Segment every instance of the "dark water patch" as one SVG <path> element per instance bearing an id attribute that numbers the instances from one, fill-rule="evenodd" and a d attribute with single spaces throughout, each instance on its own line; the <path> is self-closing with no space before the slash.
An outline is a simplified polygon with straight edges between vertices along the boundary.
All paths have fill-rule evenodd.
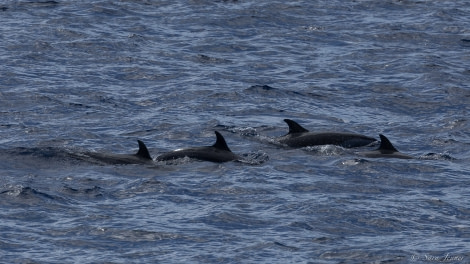
<path id="1" fill-rule="evenodd" d="M 410 253 L 405 251 L 389 250 L 386 251 L 384 250 L 379 251 L 375 250 L 366 250 L 346 248 L 339 248 L 335 250 L 329 250 L 321 254 L 318 258 L 328 261 L 352 262 L 356 262 L 381 263 L 405 263 L 410 261 Z M 373 247 L 373 245 L 370 246 Z"/>
<path id="2" fill-rule="evenodd" d="M 467 221 L 470 217 L 470 210 L 467 208 L 461 207 L 438 198 L 434 198 L 430 199 L 422 200 L 419 201 L 422 207 L 427 206 L 431 207 L 434 212 L 436 212 L 435 216 L 433 217 L 451 217 L 451 218 L 455 217 L 460 220 L 465 221 Z"/>
<path id="3" fill-rule="evenodd" d="M 350 210 L 344 210 L 340 208 L 326 208 L 317 211 L 318 216 L 318 220 L 311 224 L 316 224 L 324 233 L 327 229 L 329 234 L 339 237 L 356 237 L 359 239 L 370 236 L 374 236 L 379 233 L 384 236 L 393 236 L 397 233 L 409 230 L 410 221 L 396 217 L 396 215 L 392 216 L 390 212 L 377 211 L 372 209 Z M 348 215 L 348 217 L 342 217 L 342 215 Z M 329 225 L 325 225 L 321 223 L 329 223 Z M 331 228 L 334 224 L 335 228 Z M 393 210 L 396 211 L 395 207 Z"/>
<path id="4" fill-rule="evenodd" d="M 158 232 L 146 230 L 123 230 L 112 228 L 105 230 L 105 235 L 110 238 L 120 241 L 137 242 L 148 242 L 155 241 L 187 239 L 189 238 L 176 233 Z"/>
<path id="5" fill-rule="evenodd" d="M 312 231 L 316 230 L 316 228 L 312 226 L 307 223 L 303 222 L 294 222 L 289 224 L 289 227 L 294 228 L 299 228 L 305 230 Z"/>
<path id="6" fill-rule="evenodd" d="M 24 147 L 20 147 L 15 149 L 13 149 L 6 152 L 9 153 L 13 155 L 24 156 L 30 156 L 48 159 L 60 157 L 65 155 L 63 151 L 57 148 L 53 147 L 42 147 L 30 148 Z"/>
<path id="7" fill-rule="evenodd" d="M 308 192 L 309 193 L 322 193 L 324 192 L 341 194 L 342 193 L 372 194 L 377 195 L 385 193 L 390 192 L 390 189 L 385 186 L 379 186 L 368 184 L 359 184 L 332 182 L 317 182 L 313 184 L 309 183 L 300 183 L 290 184 L 285 188 L 293 192 L 300 193 Z"/>
<path id="8" fill-rule="evenodd" d="M 3 198 L 2 204 L 11 208 L 17 205 L 22 205 L 32 207 L 40 207 L 45 206 L 52 210 L 68 205 L 70 202 L 67 198 L 53 193 L 40 190 L 28 186 L 24 187 L 19 185 L 20 186 L 8 186 L 3 189 L 0 194 Z"/>
<path id="9" fill-rule="evenodd" d="M 95 186 L 87 188 L 79 188 L 79 189 L 68 186 L 64 186 L 61 192 L 65 195 L 77 198 L 102 198 L 104 195 L 101 187 Z"/>
<path id="10" fill-rule="evenodd" d="M 235 260 L 234 259 L 232 256 L 221 256 L 216 253 L 212 253 L 210 254 L 198 254 L 194 256 L 193 256 L 192 260 L 193 258 L 196 262 L 203 263 L 229 263 Z"/>
<path id="11" fill-rule="evenodd" d="M 60 3 L 57 1 L 49 0 L 45 0 L 43 1 L 18 1 L 15 3 L 7 3 L 4 5 L 0 6 L 0 10 L 5 11 L 10 10 L 14 11 L 15 10 L 19 10 L 23 9 L 30 10 L 30 9 L 34 11 L 35 10 L 39 8 L 53 8 L 57 7 Z"/>
<path id="12" fill-rule="evenodd" d="M 287 245 L 286 242 L 280 242 L 276 241 L 272 242 L 265 241 L 265 242 L 256 243 L 250 246 L 245 247 L 244 250 L 247 250 L 259 252 L 259 254 L 261 258 L 263 254 L 275 254 L 280 251 L 295 252 L 301 251 L 303 249 L 293 246 Z"/>
<path id="13" fill-rule="evenodd" d="M 470 47 L 470 39 L 461 39 L 461 46 L 466 47 Z"/>
<path id="14" fill-rule="evenodd" d="M 257 199 L 262 196 L 272 194 L 272 192 L 266 188 L 253 186 L 245 183 L 242 179 L 242 183 L 238 184 L 232 182 L 220 181 L 215 181 L 209 178 L 207 179 L 202 179 L 197 183 L 197 187 L 190 188 L 186 186 L 188 184 L 180 185 L 168 184 L 164 185 L 166 189 L 156 190 L 162 195 L 160 199 L 168 199 L 178 203 L 192 203 L 201 199 L 206 199 L 214 202 L 218 201 L 223 202 L 232 199 L 237 199 L 241 197 L 253 197 L 250 199 Z"/>
<path id="15" fill-rule="evenodd" d="M 123 136 L 137 138 L 143 138 L 144 136 L 153 135 L 158 133 L 163 129 L 160 127 L 156 127 L 154 128 L 149 128 L 141 130 L 132 131 L 121 134 Z"/>
<path id="16" fill-rule="evenodd" d="M 173 188 L 177 188 L 172 184 L 167 182 L 163 182 L 155 179 L 148 179 L 144 180 L 139 180 L 126 185 L 119 189 L 114 191 L 110 196 L 116 199 L 126 199 L 142 195 L 152 197 L 149 199 L 152 199 L 154 195 L 158 195 L 160 199 L 166 199 L 167 195 L 172 195 Z"/>
<path id="17" fill-rule="evenodd" d="M 225 199 L 229 196 L 237 196 L 235 197 L 244 196 L 251 196 L 255 197 L 259 195 L 265 195 L 272 194 L 272 191 L 266 189 L 260 188 L 249 188 L 242 186 L 227 186 L 225 187 L 213 187 L 215 188 L 210 187 L 204 190 L 204 194 L 207 196 L 216 196 L 220 197 L 221 200 Z"/>
<path id="18" fill-rule="evenodd" d="M 231 61 L 230 60 L 213 57 L 206 55 L 200 54 L 196 56 L 196 61 L 203 64 L 220 64 L 231 63 Z"/>
<path id="19" fill-rule="evenodd" d="M 23 3 L 25 4 L 35 6 L 50 7 L 54 6 L 54 7 L 60 3 L 57 1 L 49 0 L 45 0 L 43 1 L 27 1 Z"/>
<path id="20" fill-rule="evenodd" d="M 293 246 L 286 245 L 285 243 L 277 242 L 278 241 L 274 242 L 273 241 L 273 245 L 278 247 L 282 250 L 285 250 L 293 252 L 298 251 L 301 249 Z"/>
<path id="21" fill-rule="evenodd" d="M 325 96 L 317 93 L 307 92 L 299 92 L 294 90 L 290 90 L 277 88 L 267 85 L 254 85 L 244 90 L 246 93 L 250 95 L 256 94 L 260 95 L 276 97 L 297 96 L 311 98 L 320 98 Z"/>
<path id="22" fill-rule="evenodd" d="M 267 226 L 273 223 L 270 221 L 264 220 L 259 218 L 255 216 L 242 213 L 220 212 L 222 213 L 212 213 L 205 217 L 200 218 L 199 221 L 208 225 L 216 227 L 223 230 L 236 230 L 251 229 L 255 227 Z"/>
<path id="23" fill-rule="evenodd" d="M 19 197 L 23 199 L 34 199 L 38 197 L 43 198 L 41 199 L 54 200 L 55 198 L 55 197 L 46 193 L 38 191 L 30 187 L 23 187 L 18 195 L 18 197 Z"/>
<path id="24" fill-rule="evenodd" d="M 62 168 L 72 165 L 81 165 L 86 164 L 86 159 L 83 158 L 83 154 L 78 151 L 59 147 L 20 147 L 4 150 L 0 150 L 0 156 L 3 156 L 7 160 L 13 160 L 17 159 L 21 160 L 15 166 L 34 167 L 39 169 Z"/>
<path id="25" fill-rule="evenodd" d="M 55 196 L 42 192 L 30 187 L 26 187 L 18 186 L 18 188 L 13 189 L 3 190 L 0 194 L 20 198 L 18 199 L 31 200 L 54 200 L 58 199 Z"/>

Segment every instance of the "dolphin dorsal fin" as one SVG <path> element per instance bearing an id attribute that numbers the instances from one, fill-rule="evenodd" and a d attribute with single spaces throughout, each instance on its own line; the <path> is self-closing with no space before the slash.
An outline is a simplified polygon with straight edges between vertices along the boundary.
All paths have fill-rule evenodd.
<path id="1" fill-rule="evenodd" d="M 139 149 L 137 153 L 135 155 L 140 158 L 147 159 L 151 160 L 152 159 L 148 150 L 146 146 L 142 141 L 138 140 L 137 140 L 139 145 Z"/>
<path id="2" fill-rule="evenodd" d="M 309 132 L 308 130 L 304 128 L 296 122 L 292 120 L 288 119 L 284 119 L 284 121 L 288 124 L 289 128 L 289 130 L 288 134 L 297 133 Z"/>
<path id="3" fill-rule="evenodd" d="M 389 140 L 388 138 L 381 134 L 379 134 L 381 142 L 381 143 L 378 150 L 386 150 L 391 151 L 398 152 L 398 151 L 392 144 Z"/>
<path id="4" fill-rule="evenodd" d="M 228 151 L 232 152 L 231 151 L 228 146 L 224 138 L 218 131 L 214 131 L 216 135 L 217 138 L 215 143 L 211 146 L 213 147 L 222 150 Z"/>

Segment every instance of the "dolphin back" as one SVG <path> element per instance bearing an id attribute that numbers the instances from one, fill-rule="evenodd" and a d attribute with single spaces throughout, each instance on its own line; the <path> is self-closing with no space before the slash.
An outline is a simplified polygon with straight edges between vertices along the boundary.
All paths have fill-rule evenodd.
<path id="1" fill-rule="evenodd" d="M 228 146 L 224 138 L 218 131 L 214 131 L 216 135 L 216 142 L 211 146 L 213 147 L 217 149 L 218 149 L 231 152 L 231 151 Z"/>
<path id="2" fill-rule="evenodd" d="M 137 153 L 135 155 L 139 158 L 143 159 L 152 160 L 152 158 L 146 146 L 142 141 L 138 140 L 137 140 L 139 145 L 139 149 Z"/>
<path id="3" fill-rule="evenodd" d="M 411 156 L 400 152 L 395 148 L 389 140 L 388 138 L 381 134 L 379 134 L 381 141 L 379 148 L 373 151 L 361 152 L 357 154 L 359 154 L 366 157 L 375 158 L 392 158 L 407 159 L 411 159 L 415 158 Z"/>
<path id="4" fill-rule="evenodd" d="M 309 132 L 308 130 L 304 128 L 296 122 L 290 119 L 284 119 L 284 120 L 287 124 L 289 126 L 289 130 L 288 134 L 299 133 Z"/>
<path id="5" fill-rule="evenodd" d="M 288 124 L 289 128 L 289 133 L 279 138 L 278 139 L 279 143 L 284 144 L 288 146 L 298 148 L 310 146 L 325 145 L 336 145 L 341 146 L 347 148 L 351 148 L 365 146 L 370 144 L 377 139 L 366 136 L 359 134 L 352 133 L 330 132 L 311 132 L 300 125 L 296 122 L 292 120 L 288 119 L 283 120 Z"/>
<path id="6" fill-rule="evenodd" d="M 382 134 L 379 134 L 379 135 L 381 142 L 381 143 L 378 150 L 384 151 L 397 152 L 399 151 L 392 145 L 392 144 L 389 139 Z"/>
<path id="7" fill-rule="evenodd" d="M 215 132 L 217 138 L 215 143 L 211 146 L 200 147 L 196 147 L 181 149 L 176 150 L 161 154 L 155 159 L 158 161 L 169 161 L 186 157 L 198 160 L 216 162 L 224 162 L 238 160 L 241 158 L 232 152 L 229 148 L 223 136 L 217 131 Z"/>

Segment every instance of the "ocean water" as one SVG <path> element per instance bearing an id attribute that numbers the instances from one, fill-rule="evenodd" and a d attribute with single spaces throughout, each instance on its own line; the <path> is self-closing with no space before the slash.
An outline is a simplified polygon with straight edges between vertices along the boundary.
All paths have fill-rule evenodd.
<path id="1" fill-rule="evenodd" d="M 470 5 L 465 1 L 422 0 L 290 1 L 217 0 L 23 1 L 1 1 L 0 7 L 0 263 L 470 263 Z M 275 144 L 274 138 L 288 132 L 283 118 L 291 118 L 312 131 L 347 131 L 373 136 L 386 135 L 401 152 L 414 156 L 413 160 L 363 158 L 356 153 L 362 150 L 325 146 L 291 149 Z M 184 147 L 210 145 L 215 141 L 214 129 L 222 133 L 232 151 L 254 161 L 217 163 L 183 160 L 175 164 L 123 165 L 101 164 L 69 155 L 89 151 L 109 153 L 135 153 L 138 139 L 145 142 L 152 155 Z"/>

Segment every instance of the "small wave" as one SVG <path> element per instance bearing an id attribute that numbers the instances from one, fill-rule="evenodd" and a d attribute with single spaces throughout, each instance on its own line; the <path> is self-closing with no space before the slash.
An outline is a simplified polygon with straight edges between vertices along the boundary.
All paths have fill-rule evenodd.
<path id="1" fill-rule="evenodd" d="M 321 145 L 317 146 L 309 146 L 302 148 L 309 152 L 321 155 L 322 156 L 337 156 L 345 153 L 345 149 L 343 147 L 332 145 Z"/>
<path id="2" fill-rule="evenodd" d="M 356 165 L 368 163 L 369 161 L 365 159 L 359 158 L 354 158 L 356 159 L 352 159 L 343 161 L 342 162 L 341 164 L 347 166 L 354 166 Z"/>
<path id="3" fill-rule="evenodd" d="M 248 164 L 253 165 L 260 165 L 268 161 L 269 159 L 269 157 L 267 153 L 260 151 L 257 152 L 245 153 L 241 155 L 239 155 L 243 158 L 239 160 L 239 162 Z"/>
<path id="4" fill-rule="evenodd" d="M 25 158 L 23 156 L 32 157 L 31 161 L 37 158 L 45 160 L 70 161 L 74 160 L 74 157 L 80 155 L 80 154 L 70 152 L 70 151 L 64 148 L 54 147 L 34 147 L 30 148 L 24 147 L 20 147 L 7 150 L 6 149 L 5 153 L 10 156 L 19 156 L 24 162 Z M 48 164 L 43 164 L 46 165 Z"/>
<path id="5" fill-rule="evenodd" d="M 154 161 L 154 162 L 157 166 L 160 165 L 181 165 L 188 164 L 199 160 L 195 159 L 186 156 L 184 157 L 175 159 L 160 161 Z"/>
<path id="6" fill-rule="evenodd" d="M 202 222 L 206 224 L 218 227 L 224 230 L 231 229 L 248 229 L 252 228 L 256 226 L 260 227 L 261 226 L 267 226 L 271 223 L 269 221 L 263 220 L 251 215 L 241 213 L 227 212 L 223 212 L 219 213 L 215 213 L 202 218 Z"/>
<path id="7" fill-rule="evenodd" d="M 34 188 L 30 187 L 26 187 L 19 185 L 17 186 L 12 186 L 0 192 L 0 196 L 1 195 L 9 196 L 14 198 L 21 203 L 33 204 L 47 202 L 57 202 L 62 203 L 66 202 L 65 199 L 59 196 L 49 194 L 43 191 L 40 191 Z"/>
<path id="8" fill-rule="evenodd" d="M 457 160 L 457 159 L 447 154 L 443 153 L 429 153 L 418 157 L 418 159 L 429 160 Z"/>
<path id="9" fill-rule="evenodd" d="M 140 242 L 150 241 L 173 240 L 181 238 L 185 237 L 176 233 L 160 232 L 151 231 L 147 230 L 130 230 L 112 229 L 108 229 L 104 231 L 106 231 L 111 238 L 121 241 Z"/>
<path id="10" fill-rule="evenodd" d="M 17 186 L 8 186 L 6 190 L 1 191 L 0 194 L 5 195 L 17 197 L 15 196 L 19 196 L 23 189 L 23 186 L 19 185 L 15 185 Z"/>
<path id="11" fill-rule="evenodd" d="M 310 92 L 301 92 L 285 89 L 281 89 L 272 87 L 268 85 L 254 85 L 244 90 L 246 91 L 244 92 L 250 93 L 261 94 L 265 94 L 270 95 L 274 97 L 278 97 L 283 95 L 296 96 L 314 98 L 325 97 L 322 95 Z"/>
<path id="12" fill-rule="evenodd" d="M 208 56 L 209 55 L 198 54 L 196 57 L 196 61 L 203 64 L 220 64 L 231 63 L 231 61 L 226 59 L 219 58 Z"/>
<path id="13" fill-rule="evenodd" d="M 221 124 L 215 126 L 216 131 L 217 130 L 222 130 L 238 134 L 242 136 L 250 137 L 254 137 L 259 136 L 258 132 L 257 132 L 256 128 L 250 127 L 240 127 L 232 126 L 220 125 Z"/>
<path id="14" fill-rule="evenodd" d="M 82 188 L 78 189 L 67 186 L 66 186 L 62 189 L 62 193 L 63 192 L 70 195 L 77 196 L 90 197 L 94 198 L 103 197 L 102 188 L 96 186 L 89 188 Z"/>
<path id="15" fill-rule="evenodd" d="M 12 189 L 8 189 L 1 192 L 0 194 L 3 194 L 16 197 L 19 197 L 27 199 L 36 197 L 40 197 L 50 199 L 55 199 L 55 197 L 46 193 L 38 191 L 36 189 L 29 187 L 18 186 L 14 186 Z"/>

